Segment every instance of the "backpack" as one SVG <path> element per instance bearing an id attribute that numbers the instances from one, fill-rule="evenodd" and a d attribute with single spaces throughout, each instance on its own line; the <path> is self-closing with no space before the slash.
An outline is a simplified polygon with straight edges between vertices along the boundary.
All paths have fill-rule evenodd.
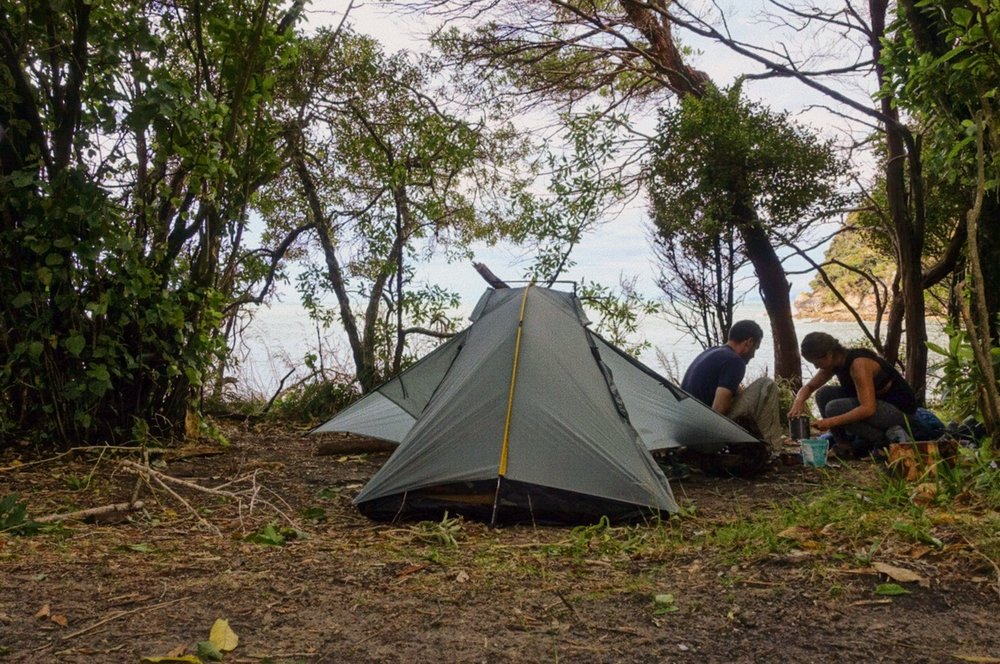
<path id="1" fill-rule="evenodd" d="M 913 415 L 908 416 L 908 422 L 914 440 L 921 441 L 929 441 L 936 440 L 945 434 L 946 430 L 944 423 L 931 411 L 925 408 L 918 407 Z"/>

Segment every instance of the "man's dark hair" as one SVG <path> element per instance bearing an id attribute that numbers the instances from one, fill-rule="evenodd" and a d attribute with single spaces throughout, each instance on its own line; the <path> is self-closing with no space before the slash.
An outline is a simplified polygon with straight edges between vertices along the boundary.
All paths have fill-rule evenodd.
<path id="1" fill-rule="evenodd" d="M 742 320 L 735 323 L 730 330 L 728 336 L 728 341 L 741 342 L 751 338 L 758 343 L 763 339 L 763 330 L 757 323 L 751 320 Z"/>

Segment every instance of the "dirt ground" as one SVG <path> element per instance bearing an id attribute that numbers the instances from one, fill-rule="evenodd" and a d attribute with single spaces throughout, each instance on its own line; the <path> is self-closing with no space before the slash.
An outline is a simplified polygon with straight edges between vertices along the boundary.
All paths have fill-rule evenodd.
<path id="1" fill-rule="evenodd" d="M 901 561 L 929 583 L 907 584 L 910 594 L 887 598 L 872 591 L 887 578 L 849 556 L 813 555 L 806 546 L 780 554 L 741 556 L 697 547 L 699 532 L 821 491 L 828 475 L 799 467 L 783 468 L 753 480 L 715 479 L 696 474 L 671 484 L 686 514 L 669 527 L 691 545 L 652 546 L 653 526 L 602 532 L 525 526 L 494 528 L 467 521 L 447 524 L 376 524 L 352 508 L 350 500 L 387 457 L 386 453 L 316 456 L 319 439 L 284 433 L 240 431 L 221 453 L 206 456 L 171 453 L 149 457 L 157 476 L 137 477 L 134 456 L 85 452 L 37 464 L 27 449 L 0 456 L 0 496 L 19 493 L 34 517 L 128 500 L 138 486 L 145 507 L 125 518 L 65 522 L 63 529 L 32 536 L 0 536 L 0 662 L 139 662 L 141 657 L 192 654 L 218 618 L 227 619 L 240 644 L 224 656 L 224 662 L 835 662 L 1000 662 L 999 600 L 991 565 L 971 555 L 931 554 Z M 827 472 L 867 472 L 853 461 Z M 213 494 L 182 485 L 182 481 L 213 488 Z M 628 537 L 646 544 L 629 547 Z"/>

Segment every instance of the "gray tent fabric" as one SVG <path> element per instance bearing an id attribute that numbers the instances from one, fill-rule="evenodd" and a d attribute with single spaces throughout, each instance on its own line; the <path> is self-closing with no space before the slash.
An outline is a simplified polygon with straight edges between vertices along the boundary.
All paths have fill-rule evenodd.
<path id="1" fill-rule="evenodd" d="M 345 432 L 400 443 L 417 419 L 397 404 L 376 390 L 360 399 L 338 413 L 335 418 L 313 429 L 310 433 Z"/>
<path id="2" fill-rule="evenodd" d="M 584 312 L 574 293 L 532 287 L 488 290 L 476 305 L 471 326 L 394 379 L 314 431 L 351 431 L 400 442 L 398 448 L 354 500 L 362 512 L 375 519 L 439 518 L 444 511 L 494 521 L 593 522 L 605 515 L 618 520 L 633 520 L 678 511 L 670 486 L 649 451 L 679 446 L 713 452 L 732 442 L 758 442 L 734 423 L 713 411 L 587 329 Z"/>
<path id="3" fill-rule="evenodd" d="M 649 451 L 687 447 L 693 447 L 704 453 L 717 452 L 730 443 L 756 443 L 756 439 L 733 421 L 717 413 L 700 401 L 687 394 L 635 359 L 627 355 L 597 335 L 592 333 L 602 360 L 609 368 L 614 378 L 614 383 L 628 411 L 630 421 Z"/>
<path id="4" fill-rule="evenodd" d="M 398 443 L 404 438 L 428 402 L 464 343 L 468 328 L 453 337 L 393 379 L 385 383 L 338 413 L 333 418 L 313 429 L 310 433 L 345 432 L 377 438 Z"/>
<path id="5" fill-rule="evenodd" d="M 313 431 L 348 431 L 399 442 L 396 450 L 353 501 L 362 512 L 375 519 L 440 518 L 443 513 L 460 514 L 492 522 L 591 523 L 604 516 L 625 522 L 678 511 L 669 483 L 650 451 L 683 447 L 713 453 L 732 443 L 758 443 L 756 438 L 586 328 L 588 322 L 576 294 L 529 285 L 527 288 L 487 289 L 472 314 L 473 324 L 401 374 Z"/>

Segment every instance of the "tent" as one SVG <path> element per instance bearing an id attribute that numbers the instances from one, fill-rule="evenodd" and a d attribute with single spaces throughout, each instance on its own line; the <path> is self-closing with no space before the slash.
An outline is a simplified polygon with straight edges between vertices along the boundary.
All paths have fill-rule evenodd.
<path id="1" fill-rule="evenodd" d="M 355 505 L 373 519 L 438 518 L 446 511 L 494 522 L 587 523 L 605 515 L 618 522 L 678 511 L 669 484 L 650 451 L 684 447 L 712 453 L 732 443 L 758 443 L 757 439 L 588 329 L 586 317 L 575 294 L 534 286 L 488 290 L 471 315 L 473 324 L 393 379 L 345 409 L 313 432 L 344 431 L 399 442 L 398 448 L 355 498 Z"/>

